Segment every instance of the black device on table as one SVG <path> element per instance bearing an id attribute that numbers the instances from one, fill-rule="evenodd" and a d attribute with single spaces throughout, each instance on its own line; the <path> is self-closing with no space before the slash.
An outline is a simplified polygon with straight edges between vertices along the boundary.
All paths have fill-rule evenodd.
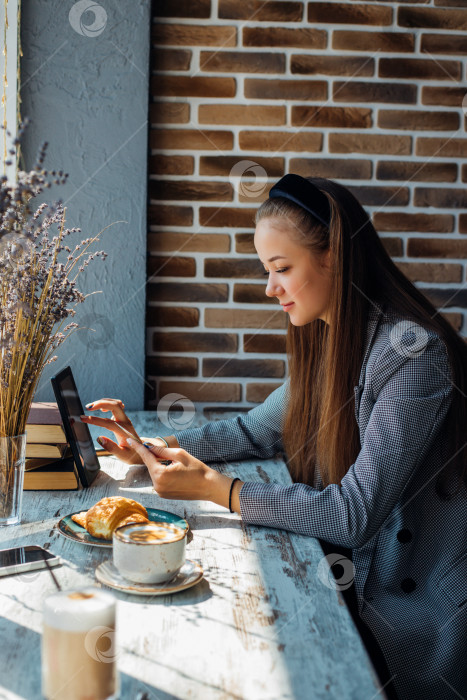
<path id="1" fill-rule="evenodd" d="M 81 483 L 83 487 L 89 487 L 99 473 L 100 467 L 93 441 L 88 425 L 82 422 L 80 416 L 85 414 L 83 408 L 70 367 L 69 366 L 50 379 L 61 416 L 66 438 L 70 446 Z"/>
<path id="2" fill-rule="evenodd" d="M 61 563 L 61 559 L 47 550 L 37 545 L 28 545 L 26 546 L 0 550 L 0 576 L 21 573 L 38 569 L 47 568 L 47 564 L 50 566 L 55 566 Z"/>

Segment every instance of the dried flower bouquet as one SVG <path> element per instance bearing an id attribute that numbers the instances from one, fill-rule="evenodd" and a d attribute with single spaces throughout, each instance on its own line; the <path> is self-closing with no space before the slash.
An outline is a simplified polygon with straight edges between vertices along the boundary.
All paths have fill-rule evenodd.
<path id="1" fill-rule="evenodd" d="M 78 323 L 70 322 L 62 329 L 65 320 L 75 315 L 75 306 L 83 302 L 87 296 L 76 288 L 76 279 L 93 258 L 100 257 L 104 260 L 107 254 L 103 251 L 88 253 L 89 247 L 99 239 L 99 235 L 83 240 L 72 249 L 67 244 L 67 238 L 81 229 L 64 227 L 66 211 L 61 203 L 36 205 L 37 197 L 53 184 L 64 184 L 68 176 L 61 171 L 46 171 L 43 167 L 47 144 L 43 144 L 32 171 L 18 173 L 15 183 L 10 183 L 5 175 L 1 177 L 0 210 L 0 438 L 16 436 L 25 433 L 27 415 L 44 366 L 57 359 L 53 353 L 78 327 Z M 14 156 L 26 125 L 23 121 L 17 139 L 13 140 L 9 153 Z M 4 481 L 8 475 L 0 473 L 0 494 L 5 494 L 8 489 Z M 57 228 L 57 233 L 51 237 L 52 230 Z"/>

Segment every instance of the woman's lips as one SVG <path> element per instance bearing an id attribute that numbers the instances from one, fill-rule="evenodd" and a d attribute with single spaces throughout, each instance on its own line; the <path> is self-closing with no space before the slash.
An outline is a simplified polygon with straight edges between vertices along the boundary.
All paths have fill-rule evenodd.
<path id="1" fill-rule="evenodd" d="M 288 311 L 293 304 L 295 302 L 291 302 L 287 304 L 281 304 L 282 307 L 284 311 Z"/>

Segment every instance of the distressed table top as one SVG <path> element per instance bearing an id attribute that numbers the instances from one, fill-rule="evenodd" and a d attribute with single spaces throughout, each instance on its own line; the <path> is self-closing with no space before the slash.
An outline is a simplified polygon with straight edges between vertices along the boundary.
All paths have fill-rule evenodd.
<path id="1" fill-rule="evenodd" d="M 117 640 L 122 700 L 167 700 L 184 699 L 221 700 L 338 699 L 371 700 L 378 695 L 379 685 L 354 624 L 339 592 L 323 584 L 317 573 L 323 553 L 317 540 L 279 530 L 243 524 L 240 517 L 216 505 L 197 501 L 167 501 L 156 496 L 144 466 L 129 466 L 111 457 L 102 457 L 100 474 L 91 488 L 78 491 L 24 492 L 22 525 L 0 529 L 0 548 L 29 544 L 43 545 L 63 558 L 63 565 L 53 570 L 63 588 L 97 584 L 94 573 L 97 566 L 112 555 L 105 549 L 79 544 L 63 537 L 55 527 L 61 516 L 88 508 L 104 496 L 119 495 L 134 498 L 147 506 L 171 511 L 188 519 L 194 538 L 187 546 L 187 557 L 203 566 L 205 578 L 190 590 L 162 597 L 133 596 L 113 590 L 117 600 Z M 56 589 L 47 570 L 0 578 L 0 698 L 40 698 L 40 649 L 43 600 Z M 235 462 L 221 469 L 244 480 L 291 483 L 284 461 L 278 459 Z M 168 429 L 158 424 L 155 412 L 134 412 L 129 414 L 140 435 L 168 434 Z M 194 426 L 206 419 L 197 417 Z"/>

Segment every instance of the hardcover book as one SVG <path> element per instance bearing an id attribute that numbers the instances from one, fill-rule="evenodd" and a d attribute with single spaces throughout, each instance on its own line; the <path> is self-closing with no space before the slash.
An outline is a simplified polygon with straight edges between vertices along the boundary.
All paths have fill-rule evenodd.
<path id="1" fill-rule="evenodd" d="M 79 484 L 76 472 L 73 457 L 62 459 L 41 467 L 25 472 L 23 490 L 69 490 L 78 489 Z"/>
<path id="2" fill-rule="evenodd" d="M 61 416 L 57 404 L 53 402 L 33 402 L 29 411 L 26 428 L 27 438 L 27 443 L 66 443 L 66 438 L 62 423 Z"/>

